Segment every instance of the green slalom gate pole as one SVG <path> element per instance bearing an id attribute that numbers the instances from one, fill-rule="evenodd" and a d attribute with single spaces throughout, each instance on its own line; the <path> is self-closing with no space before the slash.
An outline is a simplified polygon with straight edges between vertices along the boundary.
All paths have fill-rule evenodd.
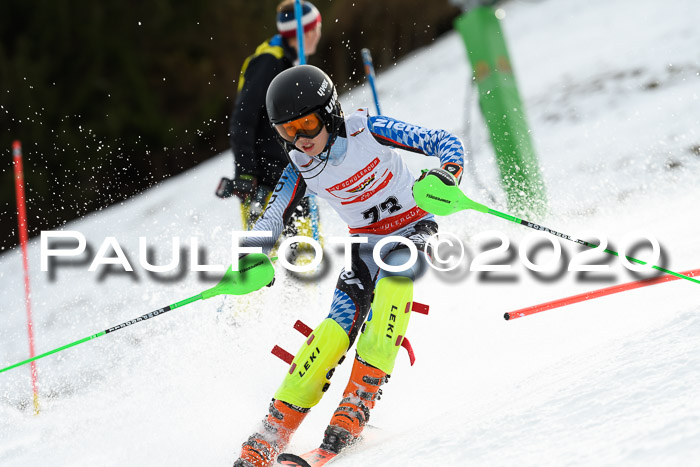
<path id="1" fill-rule="evenodd" d="M 217 285 L 198 294 L 186 299 L 156 310 L 89 336 L 1 369 L 0 373 L 4 372 L 48 356 L 135 324 L 161 315 L 167 312 L 184 306 L 199 300 L 206 299 L 222 294 L 237 295 L 244 295 L 268 285 L 274 278 L 274 269 L 269 258 L 263 254 L 251 254 L 239 259 L 239 271 L 233 271 L 230 267 Z"/>
<path id="2" fill-rule="evenodd" d="M 525 114 L 525 109 L 518 90 L 503 31 L 494 9 L 490 5 L 495 2 L 486 0 L 477 0 L 466 3 L 476 5 L 454 21 L 455 29 L 460 32 L 467 50 L 467 55 L 472 67 L 474 81 L 478 87 L 480 109 L 490 134 L 503 188 L 506 193 L 509 208 L 521 212 L 541 216 L 547 211 L 547 203 L 545 185 L 542 178 L 536 153 Z"/>
<path id="3" fill-rule="evenodd" d="M 472 209 L 476 211 L 493 215 L 511 222 L 556 236 L 590 248 L 597 248 L 599 245 L 553 230 L 539 224 L 492 209 L 467 197 L 458 186 L 445 184 L 442 180 L 434 176 L 426 176 L 414 184 L 413 192 L 417 205 L 422 209 L 436 215 L 445 216 L 464 210 Z M 700 280 L 654 265 L 650 265 L 646 262 L 629 256 L 624 256 L 630 261 L 642 265 L 647 265 L 654 269 L 676 277 L 700 284 Z M 619 257 L 619 253 L 609 249 L 604 249 L 605 252 Z"/>

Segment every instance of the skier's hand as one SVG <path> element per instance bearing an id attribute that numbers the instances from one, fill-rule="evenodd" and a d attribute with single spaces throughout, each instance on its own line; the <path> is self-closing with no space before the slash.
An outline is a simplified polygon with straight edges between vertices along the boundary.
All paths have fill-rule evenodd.
<path id="1" fill-rule="evenodd" d="M 417 206 L 425 211 L 437 215 L 443 216 L 451 214 L 455 212 L 455 201 L 458 201 L 459 196 L 463 194 L 460 189 L 456 178 L 448 170 L 441 168 L 435 168 L 430 170 L 424 170 L 420 178 L 413 184 L 412 193 Z"/>
<path id="2" fill-rule="evenodd" d="M 232 196 L 236 196 L 242 201 L 243 201 L 252 196 L 256 189 L 257 185 L 257 179 L 254 175 L 243 174 L 232 180 L 225 177 L 221 179 L 216 191 L 216 195 L 221 198 L 227 198 Z"/>
<path id="3" fill-rule="evenodd" d="M 267 287 L 271 287 L 274 285 L 276 277 L 275 279 L 274 275 L 271 280 L 268 284 L 264 285 Z M 241 259 L 249 255 L 249 253 L 241 253 L 239 256 L 239 265 L 241 260 Z M 256 255 L 261 255 L 261 254 L 257 254 L 256 252 Z M 263 254 L 262 254 L 263 256 L 267 256 Z"/>
<path id="4" fill-rule="evenodd" d="M 458 186 L 461 181 L 463 170 L 462 166 L 456 163 L 451 162 L 447 162 L 441 166 L 441 169 L 453 175 L 456 180 Z"/>
<path id="5" fill-rule="evenodd" d="M 435 168 L 430 170 L 423 170 L 421 175 L 418 180 L 414 184 L 414 186 L 423 183 L 423 181 L 431 177 L 435 177 L 428 181 L 434 181 L 434 178 L 439 179 L 442 184 L 452 186 L 458 185 L 459 181 L 451 172 L 443 168 Z"/>

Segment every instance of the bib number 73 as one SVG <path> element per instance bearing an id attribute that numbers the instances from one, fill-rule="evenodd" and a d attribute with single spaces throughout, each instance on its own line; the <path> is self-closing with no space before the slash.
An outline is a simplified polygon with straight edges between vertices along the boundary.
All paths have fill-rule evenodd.
<path id="1" fill-rule="evenodd" d="M 375 223 L 379 221 L 382 213 L 392 214 L 402 209 L 402 207 L 399 203 L 396 197 L 390 196 L 384 201 L 362 212 L 363 218 L 368 219 L 371 224 Z"/>

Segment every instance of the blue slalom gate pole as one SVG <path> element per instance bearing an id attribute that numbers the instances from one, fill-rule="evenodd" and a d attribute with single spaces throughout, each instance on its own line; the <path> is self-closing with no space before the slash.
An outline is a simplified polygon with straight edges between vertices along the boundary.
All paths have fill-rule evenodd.
<path id="1" fill-rule="evenodd" d="M 302 11 L 301 0 L 295 0 L 295 16 L 297 24 L 297 36 L 299 63 L 302 65 L 306 64 L 306 59 L 304 47 L 304 34 L 302 20 Z M 309 202 L 309 209 L 311 225 L 312 236 L 315 241 L 320 241 L 319 210 L 314 195 L 308 196 Z"/>
<path id="2" fill-rule="evenodd" d="M 298 52 L 300 64 L 306 64 L 306 59 L 304 47 L 304 34 L 302 22 L 302 11 L 301 0 L 295 0 L 295 16 L 297 23 L 297 32 Z"/>
<path id="3" fill-rule="evenodd" d="M 376 89 L 375 82 L 375 73 L 372 58 L 369 49 L 363 48 L 361 51 L 365 72 L 369 82 L 373 96 L 376 109 L 378 115 L 382 114 L 379 103 L 378 96 Z"/>

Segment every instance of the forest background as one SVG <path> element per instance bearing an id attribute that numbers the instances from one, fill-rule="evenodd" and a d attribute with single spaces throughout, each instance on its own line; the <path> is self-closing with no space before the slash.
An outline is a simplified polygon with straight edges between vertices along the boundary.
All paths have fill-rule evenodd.
<path id="1" fill-rule="evenodd" d="M 5 155 L 0 164 L 0 251 L 16 246 L 18 239 L 11 145 L 14 139 L 22 140 L 30 236 L 121 201 L 230 148 L 227 128 L 241 66 L 257 45 L 276 33 L 275 10 L 278 0 L 202 0 L 198 1 L 76 0 L 3 0 L 0 30 L 0 153 Z M 446 0 L 313 0 L 323 17 L 323 32 L 317 53 L 307 61 L 328 71 L 342 94 L 365 80 L 359 51 L 364 47 L 371 49 L 378 74 L 404 56 L 450 30 L 460 11 Z M 214 197 L 214 185 L 210 193 L 194 194 Z"/>

